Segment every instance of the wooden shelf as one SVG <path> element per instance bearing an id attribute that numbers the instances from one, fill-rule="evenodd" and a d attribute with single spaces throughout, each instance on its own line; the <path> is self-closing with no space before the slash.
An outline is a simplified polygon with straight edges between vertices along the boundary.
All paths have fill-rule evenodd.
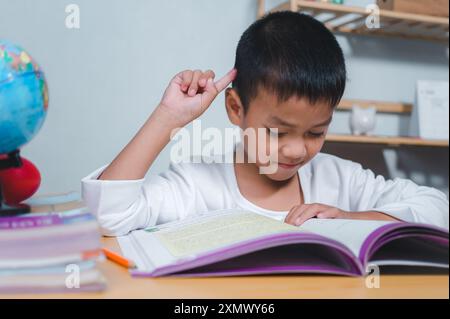
<path id="1" fill-rule="evenodd" d="M 413 105 L 405 103 L 385 102 L 376 101 L 358 100 L 350 100 L 342 100 L 339 105 L 337 109 L 342 110 L 351 111 L 353 106 L 353 105 L 357 105 L 363 108 L 374 106 L 376 107 L 378 113 L 390 113 L 404 115 L 410 115 L 412 111 Z"/>
<path id="2" fill-rule="evenodd" d="M 368 144 L 372 144 L 387 145 L 392 147 L 407 146 L 437 147 L 449 147 L 449 142 L 442 140 L 426 140 L 418 138 L 406 137 L 393 137 L 371 136 L 340 135 L 328 134 L 326 140 L 327 142 L 338 143 L 347 143 Z"/>
<path id="3" fill-rule="evenodd" d="M 372 13 L 364 8 L 310 1 L 298 0 L 290 0 L 274 8 L 270 12 L 289 10 L 297 12 L 304 12 L 313 16 L 324 23 L 331 31 L 345 33 L 365 35 L 376 35 L 414 39 L 418 39 L 439 42 L 448 44 L 449 38 L 449 22 L 448 18 L 444 18 L 431 16 L 397 12 L 386 10 L 380 10 L 380 21 L 381 27 L 378 29 L 369 29 L 366 25 L 366 20 Z M 266 13 L 264 0 L 259 0 L 258 16 L 262 16 Z"/>

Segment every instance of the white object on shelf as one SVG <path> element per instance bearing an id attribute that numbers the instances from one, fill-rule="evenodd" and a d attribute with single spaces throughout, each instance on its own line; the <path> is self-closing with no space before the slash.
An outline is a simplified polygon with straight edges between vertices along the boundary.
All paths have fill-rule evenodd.
<path id="1" fill-rule="evenodd" d="M 377 109 L 374 105 L 367 108 L 363 108 L 355 104 L 352 108 L 352 113 L 350 119 L 350 128 L 353 135 L 372 135 L 375 128 L 376 122 L 376 117 Z"/>
<path id="2" fill-rule="evenodd" d="M 417 81 L 416 102 L 413 108 L 410 127 L 410 135 L 426 139 L 449 140 L 449 82 L 441 81 Z"/>

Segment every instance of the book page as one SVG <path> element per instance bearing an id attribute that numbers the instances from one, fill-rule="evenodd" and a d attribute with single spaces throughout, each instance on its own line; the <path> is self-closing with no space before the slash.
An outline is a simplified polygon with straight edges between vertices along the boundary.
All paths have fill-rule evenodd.
<path id="1" fill-rule="evenodd" d="M 151 271 L 160 267 L 171 264 L 184 259 L 195 259 L 197 255 L 251 239 L 279 233 L 294 232 L 312 233 L 335 240 L 346 246 L 357 256 L 364 241 L 368 235 L 378 228 L 390 222 L 328 219 L 311 219 L 300 227 L 296 227 L 255 213 L 235 210 L 224 210 L 226 211 L 209 212 L 202 215 L 133 232 L 129 235 L 118 240 L 125 256 L 135 261 L 139 269 Z"/>
<path id="2" fill-rule="evenodd" d="M 339 219 L 319 219 L 315 218 L 307 221 L 299 228 L 300 230 L 312 232 L 337 241 L 345 245 L 352 251 L 355 256 L 359 256 L 360 249 L 368 236 L 377 229 L 387 224 L 394 223 L 390 221 L 353 220 Z"/>
<path id="3" fill-rule="evenodd" d="M 155 235 L 159 240 L 173 256 L 180 257 L 194 255 L 227 246 L 244 241 L 268 235 L 285 232 L 298 232 L 299 228 L 254 213 L 234 211 L 226 213 L 220 213 L 219 215 L 205 216 L 190 222 L 190 224 L 183 223 L 179 225 L 157 231 Z"/>

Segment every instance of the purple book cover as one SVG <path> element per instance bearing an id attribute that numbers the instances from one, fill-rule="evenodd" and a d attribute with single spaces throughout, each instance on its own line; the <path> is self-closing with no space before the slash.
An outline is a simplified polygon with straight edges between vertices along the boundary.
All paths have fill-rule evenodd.
<path id="1" fill-rule="evenodd" d="M 149 234 L 139 231 L 119 240 L 124 254 L 128 257 L 137 259 L 138 268 L 131 271 L 132 276 L 145 277 L 174 276 L 193 277 L 228 276 L 290 273 L 304 273 L 331 274 L 353 276 L 362 276 L 366 274 L 366 269 L 369 264 L 384 266 L 425 267 L 448 269 L 448 230 L 422 224 L 402 223 L 381 223 L 379 227 L 375 227 L 361 237 L 356 248 L 351 246 L 352 239 L 345 241 L 312 232 L 288 231 L 251 238 L 189 256 L 164 263 L 159 262 L 155 248 L 160 244 L 154 239 L 158 232 L 153 230 Z M 348 221 L 349 226 L 355 228 L 354 222 Z M 164 245 L 160 245 L 158 249 L 165 249 Z M 186 228 L 180 227 L 182 233 Z"/>

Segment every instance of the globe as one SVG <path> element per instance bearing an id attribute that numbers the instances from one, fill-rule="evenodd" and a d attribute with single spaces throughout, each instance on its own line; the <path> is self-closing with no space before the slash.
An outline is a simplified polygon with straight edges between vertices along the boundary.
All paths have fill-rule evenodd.
<path id="1" fill-rule="evenodd" d="M 47 112 L 49 99 L 47 86 L 44 75 L 37 64 L 28 53 L 18 46 L 6 41 L 0 39 L 0 154 L 6 154 L 19 149 L 33 138 L 41 128 L 45 120 Z"/>

